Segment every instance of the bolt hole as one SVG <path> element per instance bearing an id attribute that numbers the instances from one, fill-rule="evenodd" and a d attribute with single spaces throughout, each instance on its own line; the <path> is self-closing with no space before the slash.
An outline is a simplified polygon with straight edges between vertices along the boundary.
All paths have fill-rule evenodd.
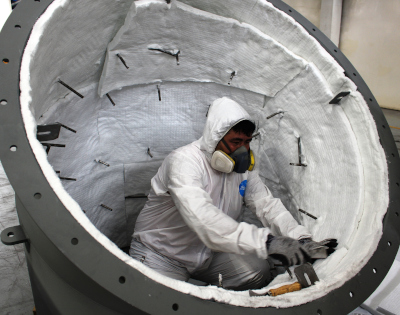
<path id="1" fill-rule="evenodd" d="M 377 273 L 377 269 L 375 268 L 373 268 L 373 273 L 376 274 Z"/>
<path id="2" fill-rule="evenodd" d="M 317 311 L 317 315 L 322 315 L 322 312 L 319 308 Z"/>
<path id="3" fill-rule="evenodd" d="M 391 246 L 392 244 L 389 240 L 388 242 L 388 246 Z"/>
<path id="4" fill-rule="evenodd" d="M 15 25 L 16 30 L 17 29 L 21 29 L 21 26 L 19 25 Z"/>
<path id="5" fill-rule="evenodd" d="M 80 241 L 76 238 L 72 238 L 71 240 L 71 244 L 73 245 L 77 245 L 79 242 Z"/>
<path id="6" fill-rule="evenodd" d="M 3 99 L 0 101 L 1 106 L 2 105 L 7 105 L 7 100 Z"/>
<path id="7" fill-rule="evenodd" d="M 395 157 L 395 155 L 396 154 L 392 153 L 392 156 Z"/>
<path id="8" fill-rule="evenodd" d="M 39 193 L 35 193 L 34 196 L 35 199 L 41 199 L 42 195 Z"/>
<path id="9" fill-rule="evenodd" d="M 40 0 L 33 0 L 36 2 L 40 2 Z"/>
<path id="10" fill-rule="evenodd" d="M 369 99 L 372 103 L 373 99 L 372 98 Z"/>
<path id="11" fill-rule="evenodd" d="M 292 12 L 291 8 L 290 10 L 289 8 L 289 12 Z"/>
<path id="12" fill-rule="evenodd" d="M 313 28 L 313 31 L 315 31 L 317 30 Z"/>
<path id="13" fill-rule="evenodd" d="M 386 128 L 385 125 L 383 125 L 381 126 L 385 129 Z"/>
<path id="14" fill-rule="evenodd" d="M 126 282 L 126 278 L 122 276 L 120 278 L 119 276 L 119 281 L 122 285 L 123 284 Z"/>
<path id="15" fill-rule="evenodd" d="M 11 146 L 10 147 L 10 151 L 15 152 L 17 151 L 17 146 L 13 145 Z"/>
<path id="16" fill-rule="evenodd" d="M 179 305 L 176 303 L 175 302 L 172 306 L 172 308 L 175 312 L 176 311 L 179 309 Z"/>
<path id="17" fill-rule="evenodd" d="M 396 184 L 398 186 L 400 186 L 400 185 L 397 181 Z"/>
<path id="18" fill-rule="evenodd" d="M 349 293 L 350 297 L 353 297 L 354 296 L 353 292 L 350 291 Z"/>
<path id="19" fill-rule="evenodd" d="M 337 53 L 338 52 L 336 49 L 333 51 Z"/>
<path id="20" fill-rule="evenodd" d="M 399 213 L 397 212 L 394 214 L 397 216 L 399 216 Z"/>
<path id="21" fill-rule="evenodd" d="M 9 59 L 5 58 L 2 60 L 4 64 L 8 64 L 9 63 Z"/>
<path id="22" fill-rule="evenodd" d="M 14 232 L 10 232 L 6 235 L 11 238 L 15 236 Z"/>

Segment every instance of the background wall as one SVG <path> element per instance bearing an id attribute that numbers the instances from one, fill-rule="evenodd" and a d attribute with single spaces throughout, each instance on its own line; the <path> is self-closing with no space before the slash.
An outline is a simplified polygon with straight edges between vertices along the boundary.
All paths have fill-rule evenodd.
<path id="1" fill-rule="evenodd" d="M 400 78 L 400 60 L 399 56 L 400 46 L 400 34 L 398 30 L 400 27 L 400 0 L 387 0 L 383 1 L 369 0 L 343 0 L 342 16 L 339 47 L 359 72 L 377 99 L 381 107 L 392 109 L 400 110 L 400 92 L 398 94 Z M 320 27 L 321 3 L 324 1 L 333 1 L 331 0 L 283 0 L 288 4 L 301 13 L 318 27 Z"/>

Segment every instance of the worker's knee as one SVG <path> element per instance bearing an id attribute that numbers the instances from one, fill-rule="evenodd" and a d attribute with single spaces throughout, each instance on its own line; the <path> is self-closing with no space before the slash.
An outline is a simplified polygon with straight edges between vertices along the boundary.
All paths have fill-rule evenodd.
<path id="1" fill-rule="evenodd" d="M 229 289 L 240 291 L 251 289 L 257 289 L 265 287 L 268 283 L 272 281 L 273 277 L 271 273 L 270 267 L 269 263 L 265 260 L 260 259 L 256 259 L 247 262 L 245 266 L 246 270 L 242 270 L 234 281 L 228 281 L 226 288 Z"/>

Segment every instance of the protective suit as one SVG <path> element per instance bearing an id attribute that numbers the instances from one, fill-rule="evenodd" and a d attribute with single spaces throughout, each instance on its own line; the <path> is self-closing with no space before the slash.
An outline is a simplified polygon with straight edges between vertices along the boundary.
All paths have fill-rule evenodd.
<path id="1" fill-rule="evenodd" d="M 151 181 L 152 188 L 147 201 L 137 220 L 133 237 L 133 243 L 138 242 L 157 253 L 176 261 L 191 273 L 202 267 L 215 251 L 243 255 L 252 255 L 265 260 L 268 256 L 266 245 L 268 234 L 288 236 L 295 239 L 311 237 L 310 231 L 298 224 L 279 199 L 274 198 L 268 188 L 264 185 L 256 172 L 234 173 L 222 173 L 212 168 L 210 161 L 217 145 L 233 126 L 244 120 L 252 120 L 248 113 L 237 103 L 227 98 L 216 99 L 210 107 L 202 138 L 174 151 L 168 155 Z M 264 229 L 238 220 L 241 215 L 243 203 L 254 212 L 263 224 Z"/>

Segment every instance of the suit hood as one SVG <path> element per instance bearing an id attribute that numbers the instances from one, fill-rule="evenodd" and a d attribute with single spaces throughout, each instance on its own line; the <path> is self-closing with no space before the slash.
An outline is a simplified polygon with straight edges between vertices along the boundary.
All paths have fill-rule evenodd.
<path id="1" fill-rule="evenodd" d="M 218 143 L 228 132 L 236 124 L 244 120 L 248 120 L 254 123 L 251 117 L 243 107 L 242 107 L 236 102 L 226 97 L 217 99 L 213 102 L 209 109 L 205 126 L 203 131 L 203 135 L 200 141 L 200 149 L 212 155 Z"/>

